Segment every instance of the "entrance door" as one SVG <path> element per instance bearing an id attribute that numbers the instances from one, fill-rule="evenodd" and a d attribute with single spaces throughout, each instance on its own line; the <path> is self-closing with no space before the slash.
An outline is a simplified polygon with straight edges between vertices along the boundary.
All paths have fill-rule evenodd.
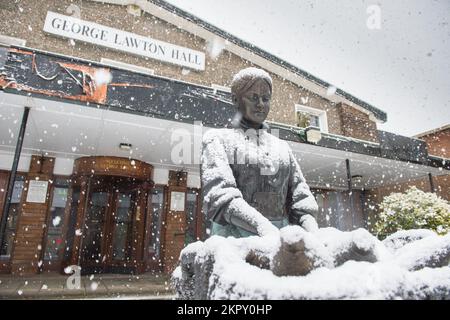
<path id="1" fill-rule="evenodd" d="M 131 272 L 133 259 L 132 259 L 134 235 L 133 223 L 136 212 L 139 190 L 134 182 L 127 179 L 112 177 L 96 178 L 91 181 L 91 186 L 86 209 L 85 224 L 85 229 L 83 233 L 83 237 L 81 257 L 82 273 L 102 273 L 104 272 L 127 273 Z"/>

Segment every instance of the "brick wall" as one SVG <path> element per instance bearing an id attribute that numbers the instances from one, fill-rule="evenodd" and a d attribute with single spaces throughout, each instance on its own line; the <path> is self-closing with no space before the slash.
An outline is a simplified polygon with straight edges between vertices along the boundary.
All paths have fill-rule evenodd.
<path id="1" fill-rule="evenodd" d="M 427 145 L 428 153 L 432 155 L 445 158 L 450 159 L 450 128 L 447 128 L 441 131 L 420 136 L 418 138 L 425 141 Z"/>
<path id="2" fill-rule="evenodd" d="M 18 4 L 0 8 L 0 34 L 25 39 L 29 47 L 95 61 L 100 61 L 102 57 L 152 69 L 157 75 L 208 86 L 214 83 L 223 86 L 230 86 L 233 75 L 241 69 L 253 65 L 250 62 L 225 50 L 216 57 L 208 55 L 206 41 L 160 19 L 144 12 L 140 18 L 127 13 L 126 6 L 106 4 L 90 1 L 54 0 L 44 0 L 42 1 L 24 1 L 20 3 L 21 13 Z M 98 23 L 104 25 L 201 51 L 206 53 L 206 67 L 204 71 L 193 71 L 185 72 L 182 67 L 165 63 L 144 57 L 136 56 L 90 44 L 85 44 L 79 41 L 71 42 L 67 39 L 49 35 L 42 31 L 47 11 L 53 11 L 67 16 L 66 9 L 70 4 L 75 4 L 81 8 L 81 19 Z M 295 104 L 299 104 L 327 111 L 329 132 L 342 135 L 348 135 L 362 139 L 368 138 L 373 142 L 377 135 L 371 136 L 375 123 L 369 120 L 367 115 L 350 107 L 345 107 L 345 114 L 341 116 L 341 110 L 336 108 L 334 104 L 324 97 L 311 92 L 290 82 L 275 74 L 271 74 L 273 81 L 273 93 L 271 110 L 268 116 L 268 120 L 296 125 Z"/>
<path id="3" fill-rule="evenodd" d="M 39 268 L 38 264 L 41 258 L 42 243 L 45 229 L 49 202 L 50 182 L 49 184 L 45 203 L 36 203 L 26 202 L 28 191 L 29 182 L 32 180 L 48 181 L 53 177 L 54 158 L 41 157 L 37 156 L 32 156 L 29 173 L 27 175 L 26 179 L 22 209 L 19 214 L 11 262 L 11 273 L 14 275 L 24 275 L 37 273 Z"/>
<path id="4" fill-rule="evenodd" d="M 423 178 L 411 181 L 405 183 L 386 186 L 379 188 L 370 190 L 366 192 L 367 202 L 367 211 L 372 220 L 376 220 L 378 210 L 378 206 L 382 201 L 384 197 L 389 195 L 394 192 L 405 192 L 409 187 L 414 186 L 425 192 L 431 192 L 431 187 L 428 176 Z M 428 153 L 439 157 L 450 158 L 450 128 L 447 129 L 418 137 L 427 143 Z M 439 176 L 433 176 L 433 182 L 436 194 L 446 200 L 450 202 L 450 174 Z"/>
<path id="5" fill-rule="evenodd" d="M 169 273 L 173 271 L 176 266 L 181 251 L 184 247 L 185 240 L 186 216 L 185 212 L 178 212 L 168 211 L 166 219 L 165 228 L 165 234 L 163 244 L 164 244 L 163 257 L 163 269 L 165 273 Z"/>
<path id="6" fill-rule="evenodd" d="M 427 145 L 428 154 L 448 159 L 450 159 L 450 126 L 440 131 L 439 131 L 418 137 L 425 141 Z M 441 176 L 437 176 L 433 179 L 436 191 L 436 193 L 445 199 L 450 201 L 450 174 Z"/>
<path id="7" fill-rule="evenodd" d="M 162 248 L 163 270 L 167 273 L 171 273 L 177 265 L 181 250 L 184 248 L 185 243 L 186 229 L 187 224 L 186 219 L 186 200 L 185 203 L 185 211 L 171 211 L 171 192 L 181 192 L 186 193 L 187 189 L 187 172 L 175 171 L 169 171 L 168 192 L 168 206 L 166 210 L 167 213 L 165 219 L 163 234 L 164 239 Z"/>
<path id="8" fill-rule="evenodd" d="M 358 110 L 343 103 L 339 103 L 337 107 L 339 111 L 341 124 L 341 129 L 342 135 L 351 137 L 363 140 L 375 142 L 379 142 L 377 132 L 376 123 L 370 120 L 368 115 Z"/>

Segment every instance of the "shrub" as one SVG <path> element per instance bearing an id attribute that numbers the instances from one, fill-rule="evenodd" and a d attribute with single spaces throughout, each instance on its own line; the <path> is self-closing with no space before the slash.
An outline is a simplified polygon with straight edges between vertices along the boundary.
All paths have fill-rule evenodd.
<path id="1" fill-rule="evenodd" d="M 450 206 L 449 202 L 439 197 L 433 193 L 427 193 L 420 190 L 415 187 L 411 187 L 404 193 L 394 193 L 384 198 L 380 206 L 381 210 L 378 221 L 376 223 L 374 229 L 378 237 L 382 239 L 396 231 L 414 229 L 430 229 L 441 235 L 448 233 L 450 230 Z"/>

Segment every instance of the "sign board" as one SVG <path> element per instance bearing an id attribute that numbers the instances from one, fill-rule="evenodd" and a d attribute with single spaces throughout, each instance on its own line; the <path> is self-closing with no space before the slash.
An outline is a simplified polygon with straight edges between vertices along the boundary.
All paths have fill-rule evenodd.
<path id="1" fill-rule="evenodd" d="M 44 203 L 46 202 L 46 198 L 48 186 L 48 181 L 30 180 L 28 188 L 28 190 L 26 202 L 40 203 Z"/>
<path id="2" fill-rule="evenodd" d="M 15 181 L 14 184 L 13 191 L 11 199 L 11 203 L 20 203 L 21 199 L 22 192 L 24 187 L 24 181 Z"/>
<path id="3" fill-rule="evenodd" d="M 179 192 L 173 191 L 171 192 L 170 211 L 184 211 L 185 209 L 185 193 L 183 192 Z"/>
<path id="4" fill-rule="evenodd" d="M 67 38 L 78 40 L 113 49 L 147 57 L 174 64 L 197 70 L 205 70 L 205 54 L 202 52 L 179 46 L 173 44 L 128 32 L 75 18 L 48 11 L 43 30 L 48 33 Z"/>

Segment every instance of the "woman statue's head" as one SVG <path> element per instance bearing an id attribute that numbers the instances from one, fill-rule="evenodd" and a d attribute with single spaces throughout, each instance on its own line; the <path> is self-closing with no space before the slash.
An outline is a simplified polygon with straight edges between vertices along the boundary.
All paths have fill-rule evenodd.
<path id="1" fill-rule="evenodd" d="M 272 80 L 269 74 L 265 71 L 261 69 L 252 67 L 241 70 L 237 73 L 232 80 L 231 89 L 233 103 L 237 106 L 239 112 L 243 119 L 252 127 L 259 128 L 266 118 L 270 110 L 270 103 L 272 92 Z"/>

